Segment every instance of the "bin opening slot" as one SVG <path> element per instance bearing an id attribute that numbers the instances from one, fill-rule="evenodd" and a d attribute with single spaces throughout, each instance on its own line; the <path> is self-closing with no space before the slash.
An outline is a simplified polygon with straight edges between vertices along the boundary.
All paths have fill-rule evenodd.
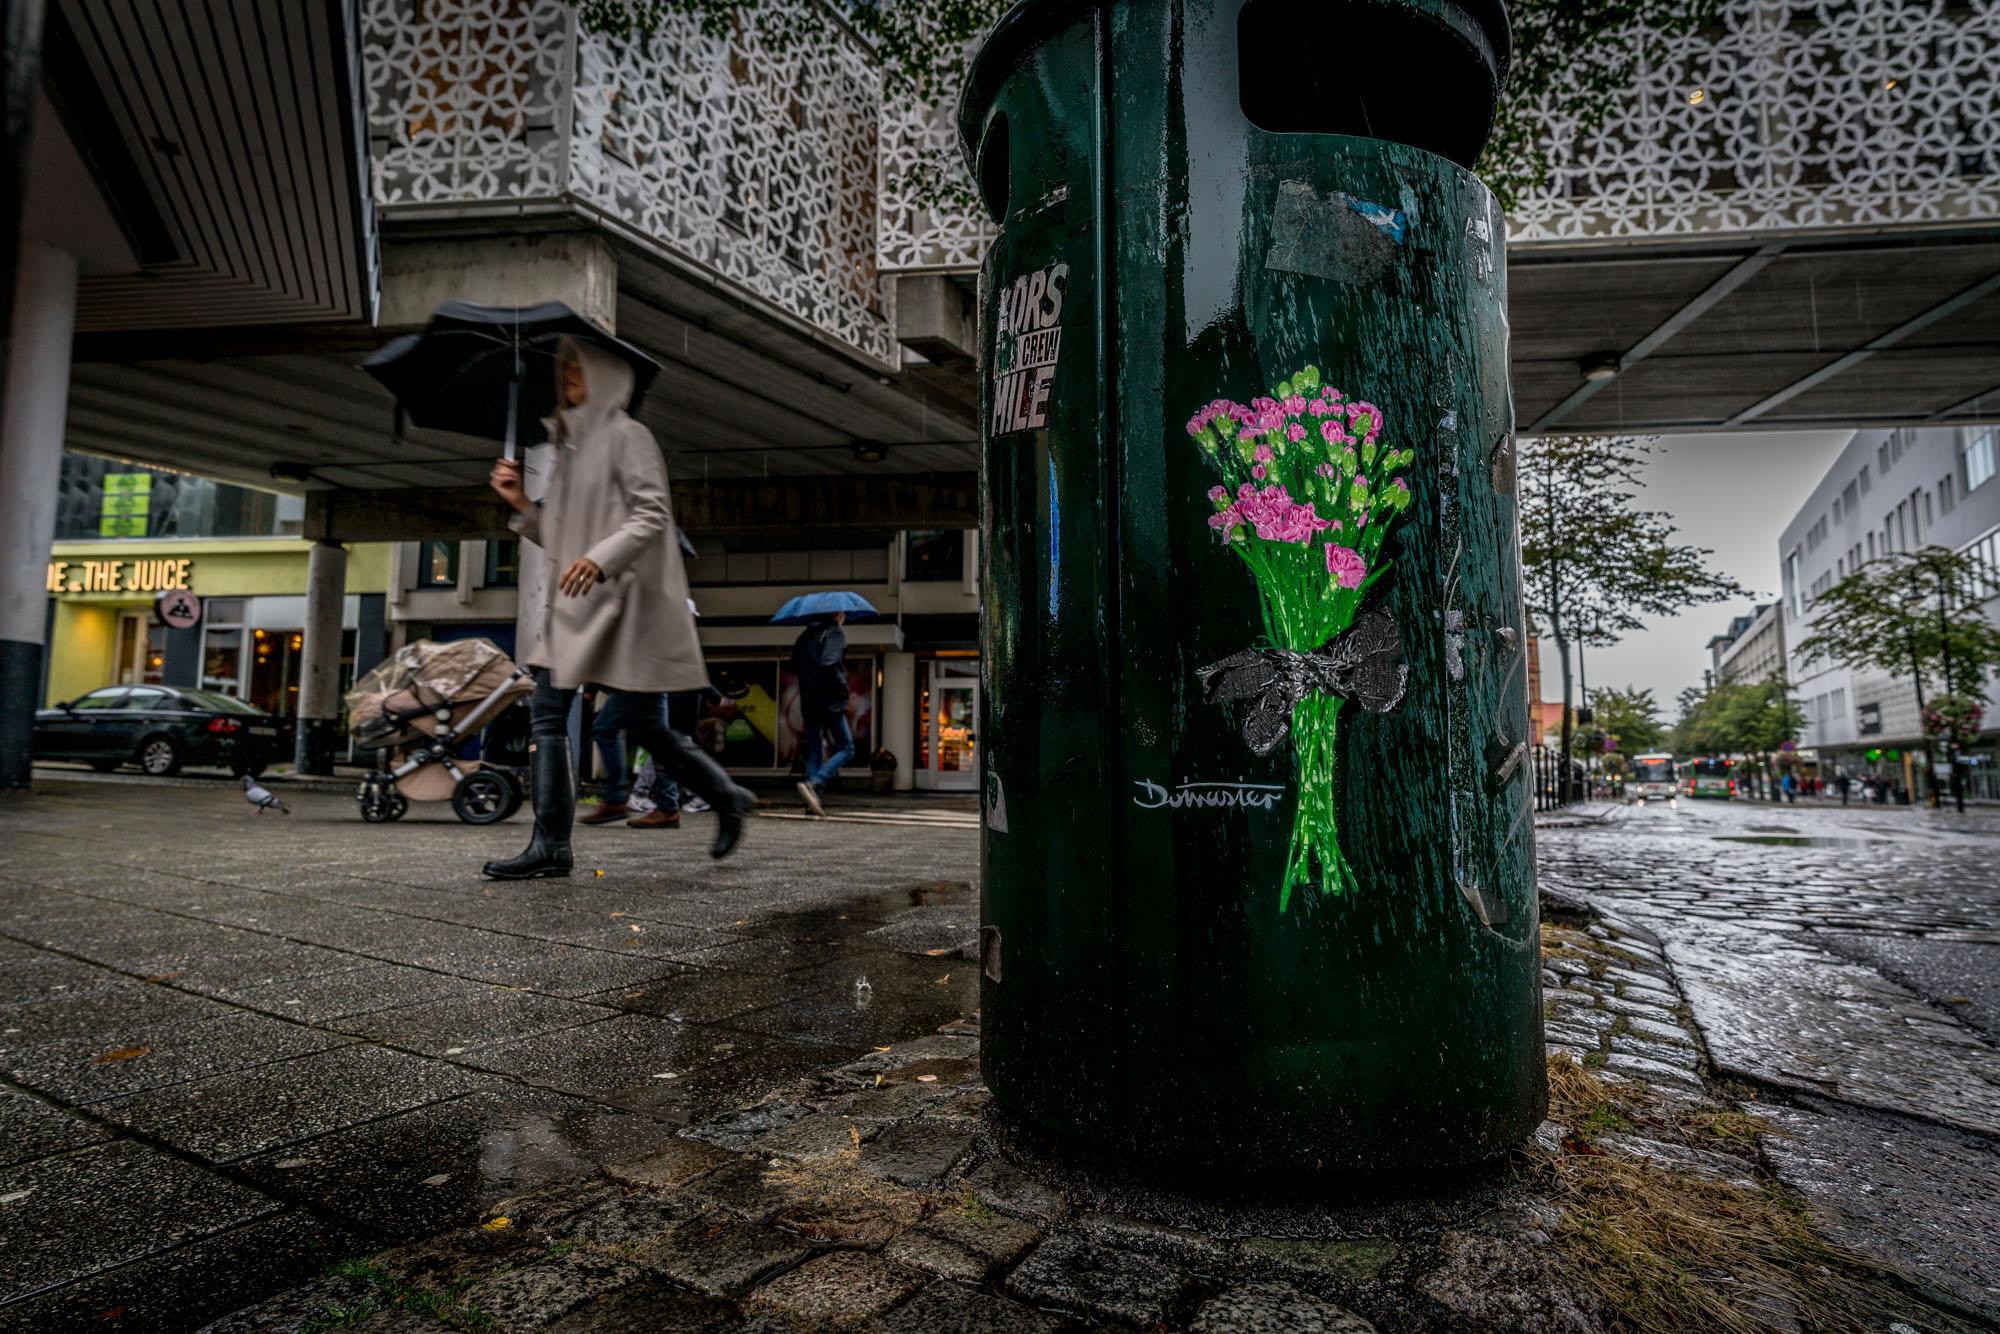
<path id="1" fill-rule="evenodd" d="M 1252 124 L 1269 132 L 1343 135 L 1405 143 L 1470 167 L 1489 134 L 1495 107 L 1492 69 L 1464 38 L 1416 8 L 1368 0 L 1250 0 L 1240 14 L 1238 32 L 1240 96 L 1243 113 Z"/>
<path id="2" fill-rule="evenodd" d="M 1011 176 L 1011 162 L 1008 123 L 1004 113 L 995 113 L 989 123 L 978 153 L 978 184 L 981 197 L 995 225 L 1004 225 L 1008 212 Z"/>

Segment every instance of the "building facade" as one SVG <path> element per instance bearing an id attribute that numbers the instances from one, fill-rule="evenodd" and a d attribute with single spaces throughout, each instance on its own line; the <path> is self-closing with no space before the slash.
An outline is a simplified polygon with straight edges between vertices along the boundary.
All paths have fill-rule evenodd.
<path id="1" fill-rule="evenodd" d="M 1758 604 L 1749 614 L 1733 620 L 1730 635 L 1711 641 L 1716 680 L 1745 684 L 1762 682 L 1788 673 L 1781 603 Z"/>
<path id="2" fill-rule="evenodd" d="M 1993 573 L 1983 614 L 2000 622 L 2000 480 L 1996 480 L 1996 453 L 2000 453 L 2000 427 L 1961 427 L 1857 432 L 1782 534 L 1779 549 L 1787 672 L 1807 717 L 1800 741 L 1851 772 L 1898 773 L 1907 754 L 1921 755 L 1923 740 L 1915 683 L 1909 673 L 1887 673 L 1824 662 L 1807 664 L 1796 647 L 1813 632 L 1815 599 L 1850 574 L 1880 556 L 1934 545 L 1977 554 Z M 1988 730 L 1963 752 L 1970 792 L 2000 797 L 1991 702 L 1996 691 L 1990 680 L 1955 682 L 1961 693 L 1982 694 L 1989 700 Z M 1919 762 L 1908 767 L 1920 792 L 1928 785 Z M 1926 692 L 1942 692 L 1943 681 L 1925 680 Z"/>
<path id="3" fill-rule="evenodd" d="M 298 499 L 82 455 L 65 455 L 62 465 L 57 534 L 45 572 L 47 645 L 39 699 L 50 705 L 109 684 L 162 684 L 209 690 L 244 700 L 288 721 L 297 717 L 311 543 L 297 534 L 304 505 Z M 342 598 L 340 660 L 342 686 L 380 660 L 386 644 L 390 546 L 359 545 L 350 552 Z M 169 624 L 160 604 L 179 593 L 195 615 L 191 624 Z"/>

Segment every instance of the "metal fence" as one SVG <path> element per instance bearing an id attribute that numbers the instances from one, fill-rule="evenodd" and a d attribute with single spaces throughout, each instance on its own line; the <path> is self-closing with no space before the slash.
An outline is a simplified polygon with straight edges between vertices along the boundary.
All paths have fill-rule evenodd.
<path id="1" fill-rule="evenodd" d="M 1555 810 L 1578 798 L 1574 782 L 1567 791 L 1563 782 L 1563 767 L 1554 748 L 1545 745 L 1535 747 L 1531 753 L 1535 808 L 1539 811 Z"/>

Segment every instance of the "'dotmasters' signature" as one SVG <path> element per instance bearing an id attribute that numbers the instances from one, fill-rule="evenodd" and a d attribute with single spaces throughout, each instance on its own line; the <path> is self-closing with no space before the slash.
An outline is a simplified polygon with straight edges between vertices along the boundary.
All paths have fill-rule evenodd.
<path id="1" fill-rule="evenodd" d="M 1134 785 L 1141 790 L 1133 799 L 1135 806 L 1145 810 L 1195 808 L 1240 808 L 1271 811 L 1285 792 L 1284 786 L 1235 782 L 1182 782 L 1170 790 L 1149 780 L 1137 780 Z"/>

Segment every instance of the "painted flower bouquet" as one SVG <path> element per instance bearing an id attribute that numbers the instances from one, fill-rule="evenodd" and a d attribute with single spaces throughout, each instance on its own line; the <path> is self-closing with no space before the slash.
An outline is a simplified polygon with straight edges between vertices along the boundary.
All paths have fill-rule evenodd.
<path id="1" fill-rule="evenodd" d="M 1193 415 L 1186 430 L 1222 478 L 1207 494 L 1214 508 L 1208 522 L 1222 544 L 1247 566 L 1258 587 L 1266 642 L 1200 670 L 1210 700 L 1249 700 L 1242 731 L 1252 750 L 1264 755 L 1292 735 L 1298 800 L 1279 905 L 1283 912 L 1295 887 L 1316 884 L 1321 893 L 1339 894 L 1357 888 L 1338 844 L 1335 745 L 1339 710 L 1348 698 L 1371 712 L 1387 712 L 1401 700 L 1407 675 L 1393 619 L 1384 611 L 1361 612 L 1363 600 L 1386 568 L 1380 554 L 1389 527 L 1412 501 L 1403 473 L 1416 451 L 1384 444 L 1382 410 L 1323 383 L 1319 369 L 1309 365 L 1247 405 L 1219 398 Z"/>
<path id="2" fill-rule="evenodd" d="M 1984 710 L 1978 698 L 1952 694 L 1943 694 L 1933 698 L 1924 712 L 1923 719 L 1925 731 L 1932 736 L 1949 736 L 1955 740 L 1977 735 L 1983 726 Z"/>

